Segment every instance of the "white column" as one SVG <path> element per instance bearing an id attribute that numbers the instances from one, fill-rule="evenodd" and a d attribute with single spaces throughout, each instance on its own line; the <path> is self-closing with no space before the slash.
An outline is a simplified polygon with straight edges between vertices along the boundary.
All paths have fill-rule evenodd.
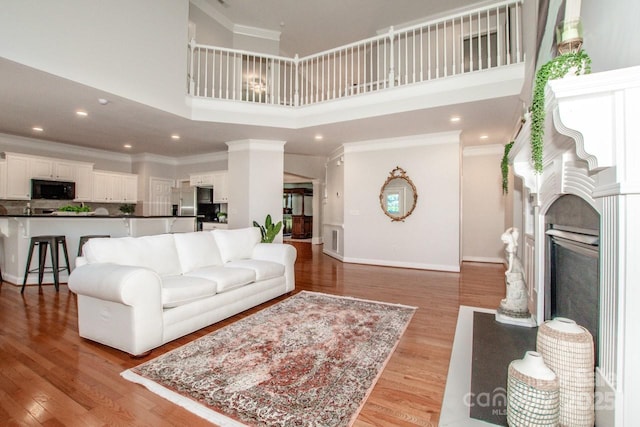
<path id="1" fill-rule="evenodd" d="M 239 228 L 252 226 L 254 220 L 263 225 L 266 217 L 269 213 L 275 223 L 282 220 L 282 208 L 284 156 L 284 147 L 285 141 L 261 140 L 250 139 L 227 142 L 228 148 L 228 185 L 229 191 L 228 214 L 229 228 Z M 274 240 L 282 242 L 282 233 Z"/>

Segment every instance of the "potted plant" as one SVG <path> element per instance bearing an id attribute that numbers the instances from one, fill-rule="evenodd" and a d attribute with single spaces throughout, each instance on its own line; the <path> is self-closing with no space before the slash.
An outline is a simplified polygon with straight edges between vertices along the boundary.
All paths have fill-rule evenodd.
<path id="1" fill-rule="evenodd" d="M 124 204 L 120 206 L 119 209 L 124 215 L 130 215 L 134 213 L 135 211 L 135 205 L 133 204 Z"/>
<path id="2" fill-rule="evenodd" d="M 579 51 L 577 52 L 571 52 L 560 55 L 554 58 L 539 69 L 536 74 L 531 111 L 531 154 L 535 172 L 542 173 L 543 167 L 543 143 L 545 114 L 545 88 L 548 81 L 564 77 L 570 72 L 577 74 L 588 74 L 591 70 L 591 60 L 585 51 Z"/>
<path id="3" fill-rule="evenodd" d="M 273 223 L 270 215 L 267 215 L 265 221 L 265 225 L 263 226 L 259 224 L 255 221 L 253 221 L 253 226 L 259 228 L 261 232 L 262 239 L 261 240 L 262 243 L 272 243 L 273 241 L 280 231 L 282 227 L 282 220 L 277 223 Z"/>

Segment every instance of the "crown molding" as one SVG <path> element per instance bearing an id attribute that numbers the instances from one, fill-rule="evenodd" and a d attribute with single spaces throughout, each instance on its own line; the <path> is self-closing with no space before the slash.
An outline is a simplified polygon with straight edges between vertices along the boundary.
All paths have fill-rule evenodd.
<path id="1" fill-rule="evenodd" d="M 438 133 L 417 135 L 384 139 L 345 143 L 344 148 L 344 153 L 362 152 L 388 150 L 396 150 L 401 148 L 405 148 L 434 145 L 447 144 L 459 144 L 461 131 L 453 131 L 451 132 L 444 132 Z"/>
<path id="2" fill-rule="evenodd" d="M 499 144 L 492 144 L 490 145 L 486 145 L 468 146 L 463 149 L 463 157 L 481 156 L 492 155 L 502 155 L 504 152 L 504 146 Z"/>
<path id="3" fill-rule="evenodd" d="M 225 152 L 213 152 L 215 153 L 210 153 L 198 155 L 193 155 L 181 157 L 171 157 L 148 153 L 144 153 L 133 155 L 131 157 L 132 162 L 136 163 L 145 162 L 150 162 L 174 166 L 180 166 L 185 165 L 198 164 L 207 162 L 224 161 L 228 160 L 228 154 Z"/>
<path id="4" fill-rule="evenodd" d="M 49 153 L 57 155 L 66 156 L 70 154 L 83 157 L 96 158 L 113 161 L 131 163 L 132 159 L 130 155 L 117 153 L 99 149 L 90 148 L 55 142 L 48 140 L 25 137 L 7 134 L 0 134 L 0 144 L 6 146 L 13 148 L 20 152 L 26 148 L 43 151 Z"/>
<path id="5" fill-rule="evenodd" d="M 277 31 L 254 27 L 238 24 L 234 24 L 232 30 L 234 34 L 243 35 L 270 40 L 276 41 L 280 41 L 281 32 Z"/>

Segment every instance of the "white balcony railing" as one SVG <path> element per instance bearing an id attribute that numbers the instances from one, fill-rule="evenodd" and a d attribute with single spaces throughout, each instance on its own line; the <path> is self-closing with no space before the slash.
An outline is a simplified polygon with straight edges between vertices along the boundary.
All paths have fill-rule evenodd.
<path id="1" fill-rule="evenodd" d="M 522 39 L 522 0 L 506 1 L 398 30 L 391 29 L 385 34 L 302 58 L 289 58 L 198 44 L 192 40 L 189 47 L 188 93 L 193 96 L 216 99 L 255 102 L 297 107 L 446 77 L 523 62 Z"/>

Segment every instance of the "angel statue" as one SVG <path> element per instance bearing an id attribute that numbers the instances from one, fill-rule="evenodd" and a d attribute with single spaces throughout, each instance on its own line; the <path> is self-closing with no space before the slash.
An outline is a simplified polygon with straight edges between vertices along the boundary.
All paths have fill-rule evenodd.
<path id="1" fill-rule="evenodd" d="M 503 323 L 519 324 L 525 326 L 534 326 L 534 321 L 528 309 L 528 295 L 523 273 L 523 267 L 517 255 L 517 250 L 519 233 L 517 228 L 513 227 L 508 229 L 502 234 L 501 239 L 505 246 L 505 251 L 508 265 L 505 273 L 506 293 L 506 298 L 502 299 L 496 314 L 496 320 Z"/>

